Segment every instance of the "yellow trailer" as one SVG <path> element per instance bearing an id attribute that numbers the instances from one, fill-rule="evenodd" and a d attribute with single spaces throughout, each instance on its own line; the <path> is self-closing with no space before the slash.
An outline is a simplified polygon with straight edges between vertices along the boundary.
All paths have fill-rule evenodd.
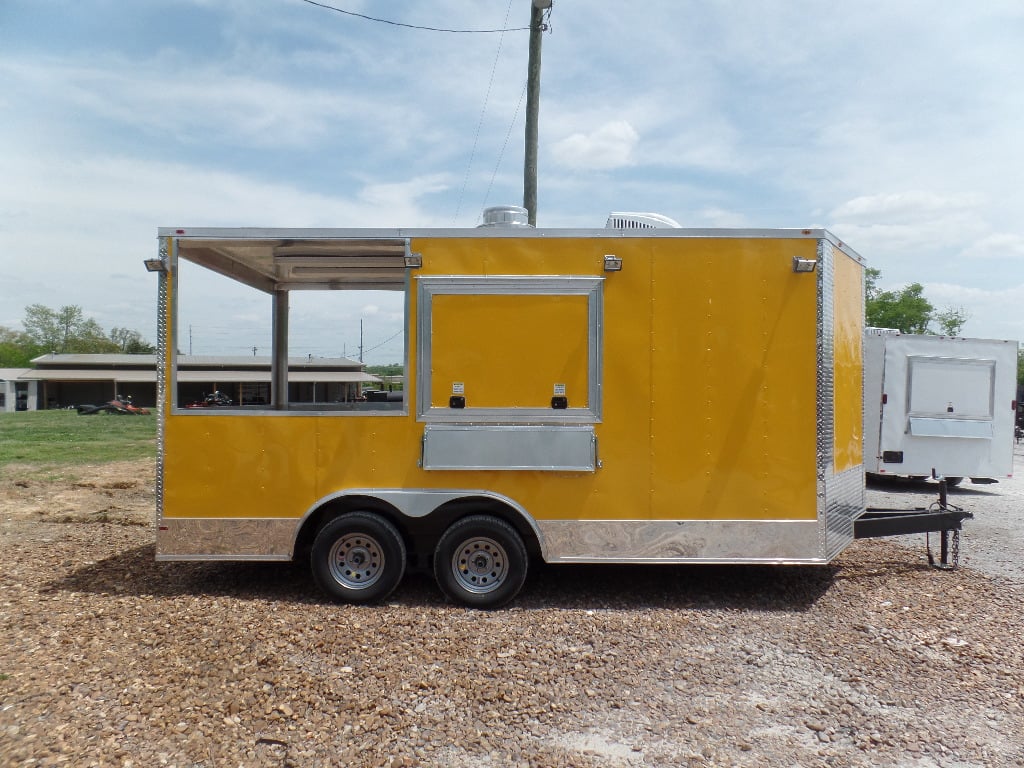
<path id="1" fill-rule="evenodd" d="M 863 512 L 862 415 L 863 265 L 858 254 L 825 230 L 703 230 L 651 227 L 648 219 L 627 217 L 599 230 L 543 229 L 514 225 L 459 229 L 159 229 L 159 256 L 146 264 L 159 274 L 159 363 L 158 560 L 309 560 L 316 582 L 334 598 L 354 602 L 380 601 L 397 587 L 408 567 L 432 567 L 440 588 L 453 600 L 481 607 L 499 606 L 517 595 L 532 557 L 551 563 L 829 563 L 853 540 L 855 519 Z M 404 311 L 404 390 L 386 399 L 303 403 L 289 397 L 289 298 L 295 291 L 370 290 L 398 291 Z M 214 271 L 269 297 L 273 341 L 270 398 L 267 404 L 190 409 L 179 397 L 177 357 L 188 332 L 176 314 L 184 297 L 177 275 L 186 262 Z"/>

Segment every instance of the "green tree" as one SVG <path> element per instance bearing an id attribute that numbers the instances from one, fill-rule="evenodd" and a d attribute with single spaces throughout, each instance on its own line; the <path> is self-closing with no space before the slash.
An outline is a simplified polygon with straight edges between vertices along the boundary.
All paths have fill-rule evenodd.
<path id="1" fill-rule="evenodd" d="M 865 269 L 865 295 L 868 302 L 877 297 L 878 293 L 877 283 L 881 276 L 881 269 L 873 268 L 869 267 Z"/>
<path id="2" fill-rule="evenodd" d="M 956 337 L 970 318 L 970 313 L 963 307 L 949 307 L 937 313 L 934 307 L 923 294 L 923 287 L 918 283 L 913 283 L 900 290 L 882 291 L 878 286 L 882 271 L 868 267 L 865 271 L 865 305 L 867 325 L 872 327 L 895 328 L 905 333 L 922 334 L 933 333 Z M 940 330 L 933 330 L 929 327 L 934 321 Z"/>
<path id="3" fill-rule="evenodd" d="M 933 317 L 938 324 L 941 333 L 948 336 L 958 336 L 962 328 L 971 315 L 962 307 L 955 308 L 949 307 Z"/>
<path id="4" fill-rule="evenodd" d="M 0 367 L 21 368 L 30 367 L 30 361 L 42 353 L 41 349 L 32 343 L 26 333 L 5 327 L 0 325 Z"/>
<path id="5" fill-rule="evenodd" d="M 927 333 L 934 309 L 933 305 L 923 295 L 923 285 L 914 282 L 900 290 L 888 291 L 878 291 L 876 283 L 879 274 L 876 269 L 874 279 L 866 281 L 868 287 L 865 303 L 867 325 L 874 327 L 899 329 L 902 333 L 917 334 Z"/>
<path id="6" fill-rule="evenodd" d="M 110 334 L 110 340 L 114 342 L 118 347 L 120 352 L 126 354 L 151 354 L 156 352 L 155 347 L 145 341 L 141 334 L 137 331 L 124 328 L 114 327 Z"/>
<path id="7" fill-rule="evenodd" d="M 108 338 L 94 318 L 85 318 L 82 308 L 74 305 L 64 306 L 57 311 L 40 304 L 34 304 L 26 307 L 23 323 L 26 334 L 33 344 L 40 348 L 44 354 L 48 352 L 63 353 L 108 353 L 120 351 L 117 343 Z"/>

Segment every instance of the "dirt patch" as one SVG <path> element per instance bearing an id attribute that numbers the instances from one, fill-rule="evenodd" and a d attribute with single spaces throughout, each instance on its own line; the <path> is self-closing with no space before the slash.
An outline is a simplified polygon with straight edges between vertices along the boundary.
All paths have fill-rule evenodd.
<path id="1" fill-rule="evenodd" d="M 0 516 L 11 521 L 78 523 L 104 522 L 125 525 L 150 525 L 154 522 L 155 499 L 155 461 L 146 460 L 63 468 L 42 472 L 16 466 L 7 468 L 0 477 Z"/>

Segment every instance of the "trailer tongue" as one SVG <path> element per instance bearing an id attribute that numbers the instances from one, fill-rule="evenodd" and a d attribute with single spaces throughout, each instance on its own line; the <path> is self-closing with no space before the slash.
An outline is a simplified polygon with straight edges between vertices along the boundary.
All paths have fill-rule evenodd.
<path id="1" fill-rule="evenodd" d="M 948 504 L 946 479 L 939 479 L 939 500 L 928 508 L 900 509 L 868 508 L 854 521 L 854 538 L 859 539 L 926 533 L 938 533 L 940 537 L 940 551 L 938 563 L 933 557 L 930 546 L 930 539 L 927 540 L 929 563 L 937 568 L 954 569 L 958 566 L 960 538 L 963 519 L 973 519 L 973 514 L 957 506 Z"/>

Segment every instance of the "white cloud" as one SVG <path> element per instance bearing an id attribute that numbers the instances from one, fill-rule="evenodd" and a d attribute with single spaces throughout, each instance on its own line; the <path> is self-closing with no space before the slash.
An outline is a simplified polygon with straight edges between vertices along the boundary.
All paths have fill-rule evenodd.
<path id="1" fill-rule="evenodd" d="M 973 259 L 1019 259 L 1024 258 L 1024 235 L 1012 233 L 994 233 L 978 240 L 964 249 L 963 256 Z"/>
<path id="2" fill-rule="evenodd" d="M 79 120 L 90 118 L 106 122 L 108 131 L 120 126 L 186 145 L 228 142 L 259 148 L 301 147 L 326 140 L 340 131 L 373 134 L 382 139 L 395 126 L 409 126 L 416 118 L 398 102 L 382 102 L 364 93 L 344 88 L 309 87 L 298 89 L 293 85 L 236 73 L 216 65 L 196 65 L 176 59 L 141 63 L 110 57 L 88 65 L 51 60 L 24 62 L 0 61 L 0 72 L 10 87 L 41 94 L 42 101 L 58 101 L 63 109 L 76 111 Z"/>
<path id="3" fill-rule="evenodd" d="M 981 204 L 977 197 L 967 196 L 956 198 L 945 197 L 935 193 L 917 190 L 897 193 L 885 193 L 860 196 L 841 204 L 830 213 L 831 218 L 838 221 L 857 223 L 869 222 L 884 225 L 891 224 L 926 223 L 952 216 L 970 214 Z"/>
<path id="4" fill-rule="evenodd" d="M 715 207 L 705 207 L 698 211 L 694 219 L 686 224 L 689 226 L 696 226 L 718 228 L 743 228 L 749 226 L 749 219 L 741 212 L 726 210 Z"/>
<path id="5" fill-rule="evenodd" d="M 988 225 L 984 219 L 984 208 L 980 199 L 972 195 L 948 196 L 918 190 L 860 196 L 840 204 L 827 215 L 827 227 L 840 235 L 870 260 L 873 254 L 883 260 L 893 259 L 906 264 L 915 264 L 920 273 L 910 278 L 919 282 L 927 275 L 943 268 L 952 251 L 963 248 L 988 232 Z"/>
<path id="6" fill-rule="evenodd" d="M 631 164 L 633 150 L 639 140 L 639 135 L 629 122 L 622 120 L 605 123 L 588 133 L 576 132 L 555 143 L 552 153 L 553 161 L 563 167 L 575 170 L 610 170 L 623 167 Z"/>
<path id="7" fill-rule="evenodd" d="M 923 282 L 924 294 L 939 311 L 949 307 L 966 309 L 969 318 L 962 331 L 963 335 L 986 338 L 1010 339 L 1024 341 L 1024 314 L 1020 311 L 1024 304 L 1024 282 L 1011 286 L 996 288 L 974 288 L 950 283 Z"/>

